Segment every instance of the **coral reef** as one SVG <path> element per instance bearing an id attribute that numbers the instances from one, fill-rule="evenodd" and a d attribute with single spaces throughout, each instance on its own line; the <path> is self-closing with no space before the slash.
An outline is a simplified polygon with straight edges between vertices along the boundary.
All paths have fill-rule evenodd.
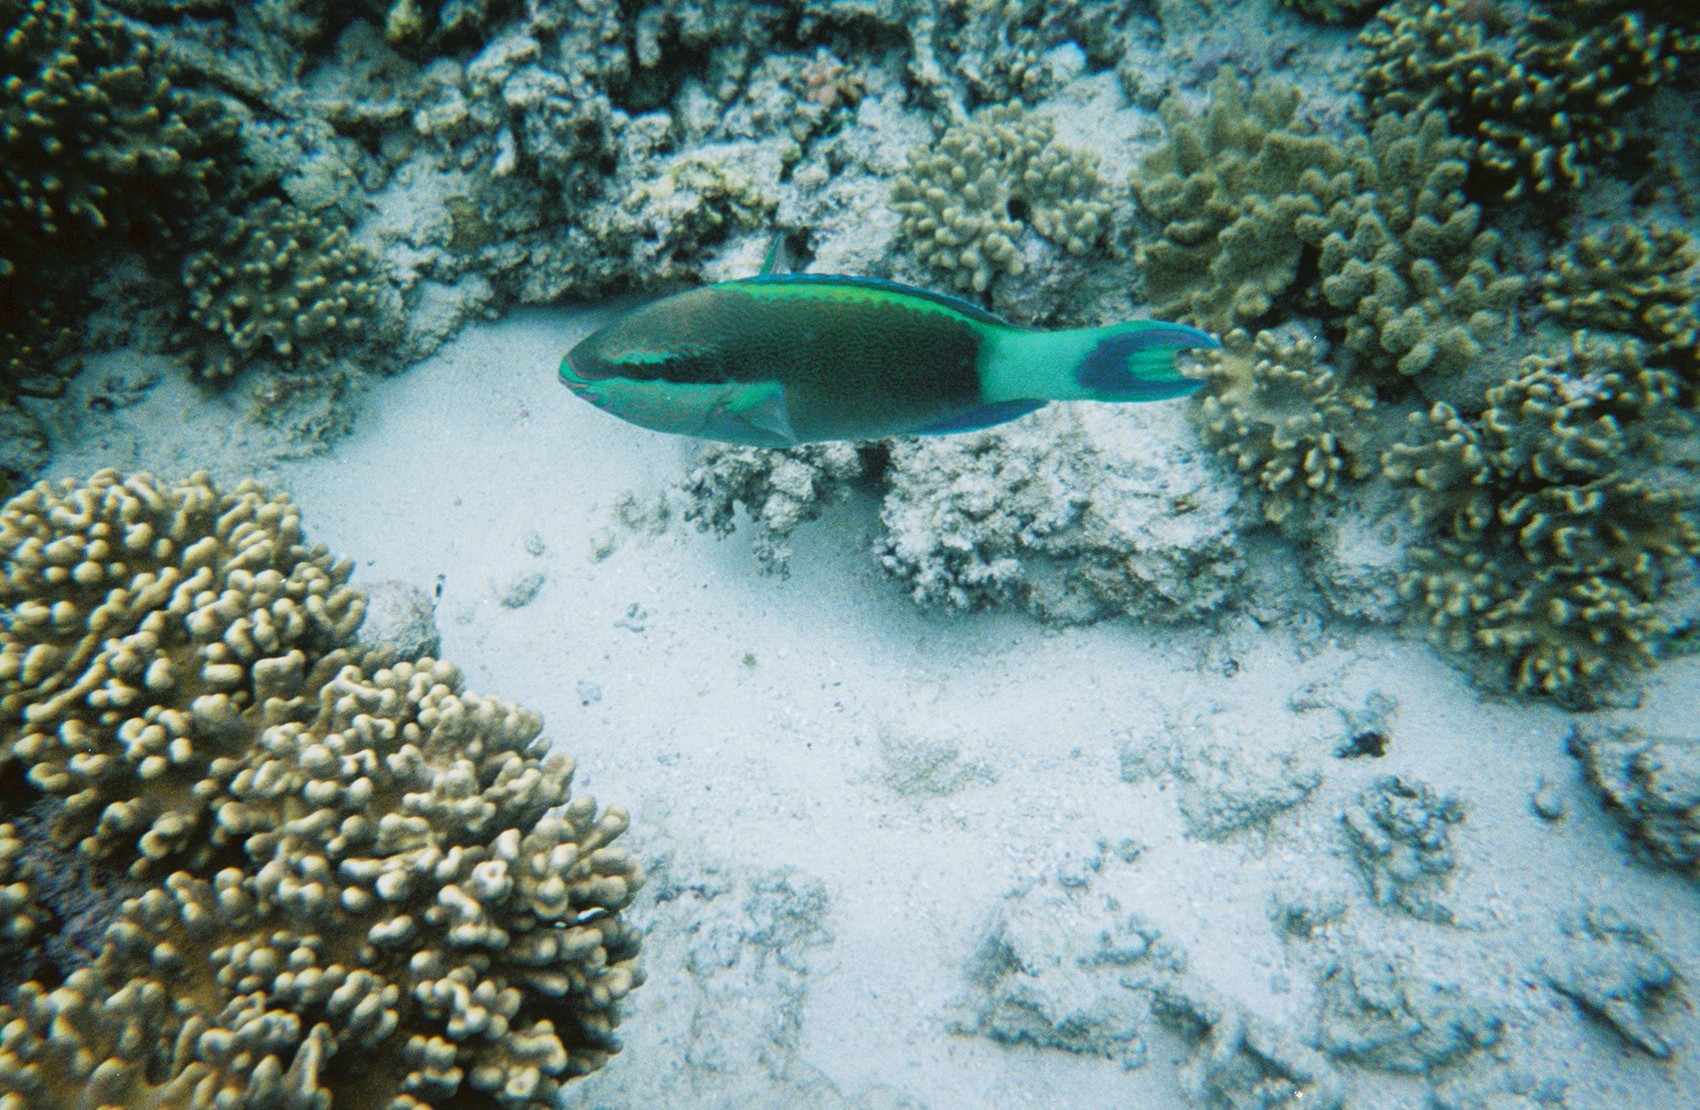
<path id="1" fill-rule="evenodd" d="M 892 205 L 902 217 L 901 234 L 918 260 L 957 288 L 984 293 L 999 274 L 1020 275 L 1025 268 L 1022 244 L 1028 229 L 1070 255 L 1086 255 L 1112 230 L 1107 187 L 1097 173 L 1094 155 L 1056 143 L 1051 122 L 1012 104 L 985 109 L 968 122 L 946 129 L 935 144 L 915 150 L 892 188 Z"/>
<path id="2" fill-rule="evenodd" d="M 831 501 L 848 493 L 848 483 L 862 476 L 868 467 L 867 450 L 848 443 L 828 443 L 777 450 L 732 446 L 711 446 L 680 487 L 689 501 L 684 518 L 723 538 L 734 530 L 738 506 L 745 508 L 755 533 L 753 548 L 759 565 L 768 573 L 788 574 L 790 551 L 785 539 L 799 524 L 815 519 Z"/>
<path id="3" fill-rule="evenodd" d="M 1700 261 L 1700 253 L 1689 234 L 1676 228 L 1615 223 L 1602 232 L 1587 234 L 1555 250 L 1542 280 L 1542 302 L 1565 325 L 1635 340 L 1642 346 L 1641 357 L 1647 367 L 1674 375 L 1691 405 L 1700 388 L 1700 293 L 1688 275 Z"/>
<path id="4" fill-rule="evenodd" d="M 1339 372 L 1319 362 L 1317 343 L 1309 337 L 1286 330 L 1258 332 L 1254 340 L 1239 328 L 1223 338 L 1223 350 L 1205 363 L 1206 389 L 1200 394 L 1196 421 L 1201 440 L 1226 457 L 1262 494 L 1263 516 L 1278 525 L 1310 505 L 1338 494 L 1342 483 L 1358 480 L 1372 472 L 1368 426 L 1374 399 L 1370 390 L 1341 383 Z"/>
<path id="5" fill-rule="evenodd" d="M 1454 914 L 1434 897 L 1443 890 L 1455 864 L 1450 845 L 1450 828 L 1464 819 L 1463 806 L 1453 798 L 1442 796 L 1426 785 L 1390 776 L 1379 779 L 1341 814 L 1348 848 L 1377 905 L 1399 910 L 1421 920 L 1451 924 Z"/>
<path id="6" fill-rule="evenodd" d="M 1308 17 L 1327 23 L 1343 23 L 1362 22 L 1374 11 L 1383 6 L 1386 0 L 1282 0 L 1283 4 Z"/>
<path id="7" fill-rule="evenodd" d="M 1343 317 L 1344 346 L 1358 355 L 1365 370 L 1434 379 L 1457 375 L 1473 368 L 1487 346 L 1506 334 L 1510 311 L 1527 286 L 1526 278 L 1501 268 L 1502 240 L 1499 232 L 1484 227 L 1480 207 L 1466 200 L 1462 191 L 1469 165 L 1467 144 L 1448 133 L 1440 113 L 1377 115 L 1368 138 L 1349 141 L 1351 188 L 1320 217 L 1301 220 L 1298 233 L 1319 249 L 1320 293 L 1329 306 Z M 1434 385 L 1424 382 L 1425 391 L 1434 396 Z"/>
<path id="8" fill-rule="evenodd" d="M 1350 951 L 1330 962 L 1320 977 L 1318 991 L 1321 1003 L 1320 1047 L 1332 1058 L 1384 1070 L 1418 1074 L 1457 1062 L 1472 1053 L 1497 1044 L 1504 1024 L 1496 1014 L 1466 998 L 1456 985 L 1433 983 L 1405 973 L 1395 961 L 1382 955 Z"/>
<path id="9" fill-rule="evenodd" d="M 173 86 L 173 71 L 144 33 L 86 0 L 51 3 L 0 1 L 0 25 L 9 28 L 0 55 L 0 252 L 0 277 L 23 273 L 69 251 L 170 237 L 205 207 L 218 187 L 222 157 L 235 135 L 236 122 L 214 98 Z"/>
<path id="10" fill-rule="evenodd" d="M 325 1105 L 331 1100 L 392 1107 L 553 1105 L 562 1082 L 595 1069 L 615 1050 L 616 1003 L 639 982 L 636 932 L 619 919 L 643 879 L 637 864 L 610 843 L 626 829 L 626 814 L 569 795 L 572 761 L 548 751 L 535 713 L 465 691 L 455 667 L 429 658 L 399 661 L 353 647 L 364 600 L 344 585 L 350 568 L 305 543 L 294 507 L 249 482 L 224 495 L 200 475 L 174 486 L 105 471 L 85 484 L 36 485 L 1 512 L 0 716 L 9 738 L 0 772 L 26 782 L 48 818 L 33 835 L 6 811 L 3 895 L 37 920 L 74 917 L 72 906 L 30 884 L 75 861 L 104 868 L 114 891 L 140 886 L 100 923 L 90 955 L 22 985 L 0 1012 L 0 1085 L 32 1108 L 181 1099 L 184 1105 Z"/>
<path id="11" fill-rule="evenodd" d="M 1700 878 L 1700 742 L 1684 737 L 1647 734 L 1634 727 L 1579 725 L 1570 733 L 1569 750 L 1580 760 L 1588 782 L 1600 794 L 1605 804 L 1623 823 L 1636 845 L 1650 858 Z"/>
<path id="12" fill-rule="evenodd" d="M 1625 119 L 1656 85 L 1674 78 L 1684 63 L 1700 55 L 1700 26 L 1673 5 L 1664 19 L 1601 0 L 1536 0 L 1527 18 L 1509 26 L 1495 24 L 1504 17 L 1470 0 L 1398 0 L 1383 9 L 1361 38 L 1373 55 L 1359 82 L 1371 116 L 1437 107 L 1445 112 L 1454 131 L 1474 144 L 1476 171 L 1488 186 L 1507 197 L 1565 194 L 1581 187 L 1593 167 L 1625 148 Z"/>
<path id="13" fill-rule="evenodd" d="M 1652 1022 L 1676 992 L 1677 972 L 1667 957 L 1661 952 L 1652 933 L 1607 908 L 1594 908 L 1564 929 L 1569 941 L 1566 959 L 1540 962 L 1542 973 L 1551 987 L 1575 1002 L 1584 1013 L 1608 1026 L 1625 1043 L 1660 1059 L 1669 1059 L 1673 1051 L 1669 1039 L 1654 1028 Z"/>
<path id="14" fill-rule="evenodd" d="M 1679 484 L 1648 470 L 1662 455 L 1661 434 L 1683 426 L 1659 380 L 1637 372 L 1634 349 L 1579 345 L 1564 360 L 1531 355 L 1518 378 L 1488 391 L 1486 411 L 1470 420 L 1445 403 L 1413 417 L 1415 440 L 1393 446 L 1384 460 L 1389 478 L 1412 486 L 1411 514 L 1431 529 L 1432 539 L 1414 548 L 1402 587 L 1437 640 L 1453 651 L 1473 651 L 1485 677 L 1518 690 L 1587 703 L 1635 670 L 1650 667 L 1674 626 L 1660 605 L 1685 580 L 1700 549 L 1700 533 L 1686 515 L 1690 500 Z"/>
<path id="15" fill-rule="evenodd" d="M 1142 207 L 1161 227 L 1137 247 L 1136 258 L 1155 315 L 1222 331 L 1265 320 L 1277 304 L 1302 296 L 1301 271 L 1307 268 L 1307 241 L 1298 234 L 1301 221 L 1315 221 L 1348 194 L 1348 154 L 1336 140 L 1318 134 L 1314 126 L 1299 119 L 1300 92 L 1291 85 L 1270 82 L 1251 90 L 1227 72 L 1212 85 L 1210 104 L 1202 116 L 1192 117 L 1177 99 L 1166 100 L 1161 108 L 1169 139 L 1143 160 L 1131 184 Z"/>
<path id="16" fill-rule="evenodd" d="M 1171 434 L 1182 414 L 1171 410 L 1099 406 L 1055 406 L 992 431 L 946 438 L 898 441 L 892 447 L 882 519 L 887 532 L 877 545 L 883 563 L 920 603 L 969 608 L 1015 601 L 1051 622 L 1083 622 L 1123 614 L 1168 621 L 1201 617 L 1225 606 L 1236 586 L 1242 565 L 1227 519 L 1235 495 L 1190 446 Z"/>
<path id="17" fill-rule="evenodd" d="M 198 348 L 197 371 L 208 378 L 230 377 L 254 359 L 280 360 L 291 369 L 315 370 L 358 349 L 376 329 L 383 287 L 375 275 L 376 262 L 366 250 L 350 241 L 348 231 L 275 198 L 267 198 L 228 225 L 185 261 L 183 277 L 193 335 L 183 337 Z"/>

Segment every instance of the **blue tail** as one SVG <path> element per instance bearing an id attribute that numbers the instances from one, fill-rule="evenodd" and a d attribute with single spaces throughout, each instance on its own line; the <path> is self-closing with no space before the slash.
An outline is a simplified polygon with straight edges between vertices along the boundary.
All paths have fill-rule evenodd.
<path id="1" fill-rule="evenodd" d="M 1154 401 L 1188 394 L 1203 384 L 1198 380 L 1180 375 L 1174 357 L 1177 350 L 1220 347 L 1219 341 L 1204 331 L 1185 325 L 1146 321 L 1136 321 L 1094 330 L 1096 341 L 1074 367 L 1074 383 L 1097 399 L 1120 401 Z"/>

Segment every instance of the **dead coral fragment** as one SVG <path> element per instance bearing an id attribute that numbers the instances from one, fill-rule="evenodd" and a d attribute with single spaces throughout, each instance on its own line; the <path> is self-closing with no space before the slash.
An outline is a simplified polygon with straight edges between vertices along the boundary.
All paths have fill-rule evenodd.
<path id="1" fill-rule="evenodd" d="M 1087 255 L 1111 229 L 1109 197 L 1091 154 L 1055 143 L 1052 123 L 1015 105 L 987 108 L 967 123 L 947 129 L 935 145 L 911 152 L 908 166 L 892 188 L 892 204 L 901 217 L 900 230 L 918 258 L 960 288 L 983 293 L 998 274 L 1019 275 L 1025 267 L 1020 244 L 1027 227 L 1072 255 Z"/>
<path id="2" fill-rule="evenodd" d="M 1295 294 L 1307 243 L 1297 234 L 1301 219 L 1316 219 L 1347 195 L 1351 182 L 1341 177 L 1348 159 L 1341 145 L 1299 119 L 1300 93 L 1292 85 L 1266 84 L 1250 92 L 1231 75 L 1223 75 L 1212 88 L 1211 103 L 1203 117 L 1193 118 L 1174 100 L 1161 108 L 1169 140 L 1143 161 L 1132 183 L 1141 205 L 1161 226 L 1157 236 L 1141 245 L 1136 256 L 1155 315 L 1221 331 L 1263 320 L 1276 303 Z"/>
<path id="3" fill-rule="evenodd" d="M 826 506 L 848 494 L 848 484 L 863 475 L 868 465 L 868 451 L 851 443 L 836 442 L 776 450 L 736 446 L 712 446 L 686 477 L 681 490 L 689 500 L 684 516 L 701 530 L 723 537 L 735 530 L 738 506 L 743 506 L 756 533 L 752 547 L 763 572 L 788 575 L 791 552 L 786 538 L 801 524 L 816 518 Z"/>
<path id="4" fill-rule="evenodd" d="M 1409 974 L 1384 954 L 1349 952 L 1330 963 L 1319 980 L 1321 1048 L 1332 1057 L 1387 1071 L 1421 1074 L 1456 1062 L 1499 1041 L 1504 1023 L 1498 1015 L 1467 998 L 1456 985 L 1431 982 Z"/>
<path id="5" fill-rule="evenodd" d="M 1653 1028 L 1651 1021 L 1676 991 L 1676 969 L 1658 947 L 1651 933 L 1625 920 L 1613 910 L 1595 908 L 1582 921 L 1565 929 L 1571 943 L 1564 961 L 1542 961 L 1541 970 L 1550 985 L 1576 1003 L 1585 1014 L 1605 1024 L 1627 1044 L 1660 1059 L 1670 1059 L 1673 1049 L 1669 1039 Z"/>
<path id="6" fill-rule="evenodd" d="M 258 203 L 241 219 L 231 221 L 213 244 L 189 256 L 182 275 L 189 300 L 189 320 L 200 329 L 184 336 L 199 348 L 198 371 L 207 378 L 229 378 L 254 359 L 274 358 L 292 369 L 317 369 L 361 344 L 373 324 L 381 300 L 375 260 L 365 249 L 350 241 L 348 231 L 273 198 Z"/>
<path id="7" fill-rule="evenodd" d="M 892 448 L 889 487 L 881 513 L 886 532 L 877 545 L 881 561 L 919 603 L 964 608 L 1016 603 L 1056 623 L 1083 623 L 1131 613 L 1153 620 L 1192 620 L 1220 609 L 1233 595 L 1243 563 L 1227 518 L 1236 494 L 1192 446 L 1159 427 L 1182 416 L 1160 407 L 1052 406 L 1019 421 L 977 434 L 897 441 Z M 1144 421 L 1152 432 L 1130 438 L 1129 425 Z M 1169 444 L 1153 458 L 1152 443 Z"/>
<path id="8" fill-rule="evenodd" d="M 1572 732 L 1568 748 L 1582 763 L 1588 780 L 1648 857 L 1700 878 L 1700 743 L 1689 737 L 1648 735 L 1630 726 L 1578 726 Z"/>
<path id="9" fill-rule="evenodd" d="M 1396 909 L 1423 920 L 1451 924 L 1454 914 L 1433 896 L 1443 890 L 1455 863 L 1450 846 L 1450 828 L 1464 819 L 1463 807 L 1454 799 L 1440 795 L 1426 785 L 1391 776 L 1380 779 L 1341 814 L 1348 845 L 1377 905 Z"/>
<path id="10" fill-rule="evenodd" d="M 1370 471 L 1365 423 L 1374 402 L 1369 390 L 1342 384 L 1335 370 L 1318 363 L 1316 345 L 1309 337 L 1261 330 L 1253 340 L 1242 328 L 1224 337 L 1224 350 L 1205 364 L 1206 387 L 1194 412 L 1201 440 L 1225 456 L 1262 491 L 1264 518 L 1277 525 L 1289 519 L 1295 511 L 1337 494 L 1343 482 L 1358 480 Z"/>

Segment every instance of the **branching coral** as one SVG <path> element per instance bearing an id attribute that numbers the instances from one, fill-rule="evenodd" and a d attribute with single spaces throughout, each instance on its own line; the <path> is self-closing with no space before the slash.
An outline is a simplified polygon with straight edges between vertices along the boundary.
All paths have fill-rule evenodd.
<path id="1" fill-rule="evenodd" d="M 235 122 L 214 99 L 173 87 L 169 70 L 149 43 L 127 24 L 101 13 L 90 0 L 51 3 L 0 0 L 0 25 L 8 29 L 0 48 L 0 274 L 37 263 L 46 244 L 66 247 L 168 233 L 202 211 L 219 174 L 219 154 L 235 136 Z"/>
<path id="2" fill-rule="evenodd" d="M 1214 84 L 1210 106 L 1202 117 L 1192 119 L 1176 101 L 1166 102 L 1162 109 L 1169 140 L 1144 160 L 1132 184 L 1140 203 L 1162 228 L 1136 252 L 1147 295 L 1157 315 L 1223 330 L 1263 320 L 1278 301 L 1295 294 L 1305 260 L 1305 243 L 1296 235 L 1300 219 L 1318 217 L 1344 195 L 1349 182 L 1338 177 L 1348 161 L 1341 145 L 1296 118 L 1301 96 L 1295 87 L 1269 83 L 1251 92 L 1229 74 Z"/>
<path id="3" fill-rule="evenodd" d="M 1400 0 L 1381 11 L 1361 37 L 1374 56 L 1361 81 L 1370 116 L 1440 108 L 1455 132 L 1475 144 L 1473 160 L 1486 181 L 1507 197 L 1565 192 L 1582 186 L 1589 168 L 1624 146 L 1623 116 L 1654 86 L 1675 76 L 1682 61 L 1700 54 L 1700 29 L 1673 12 L 1671 22 L 1603 0 L 1534 3 L 1529 19 L 1508 31 L 1490 22 L 1497 9 L 1468 0 Z"/>
<path id="4" fill-rule="evenodd" d="M 1366 144 L 1360 137 L 1350 142 L 1352 188 L 1321 217 L 1300 220 L 1300 236 L 1320 249 L 1321 292 L 1327 303 L 1344 317 L 1345 345 L 1357 353 L 1369 369 L 1430 377 L 1461 374 L 1481 353 L 1485 345 L 1504 332 L 1510 311 L 1528 284 L 1523 277 L 1500 270 L 1501 237 L 1495 231 L 1483 229 L 1479 207 L 1466 201 L 1462 189 L 1468 170 L 1466 145 L 1447 133 L 1442 116 L 1432 113 L 1378 118 Z"/>
<path id="5" fill-rule="evenodd" d="M 54 819 L 55 838 L 91 856 L 130 855 L 140 870 L 159 862 L 202 864 L 228 839 L 214 812 L 269 701 L 303 682 L 312 664 L 349 640 L 362 616 L 363 600 L 345 584 L 351 569 L 305 543 L 298 514 L 286 499 L 268 497 L 251 482 L 224 496 L 202 475 L 172 488 L 107 471 L 85 484 L 39 485 L 10 501 L 0 519 L 0 550 L 6 557 L 0 599 L 10 617 L 0 632 L 0 717 L 7 743 L 0 760 L 25 766 L 36 789 L 65 803 Z"/>
<path id="6" fill-rule="evenodd" d="M 1112 228 L 1107 191 L 1090 154 L 1056 143 L 1051 122 L 1012 105 L 987 108 L 967 123 L 947 129 L 935 146 L 912 151 L 907 167 L 892 188 L 892 205 L 901 216 L 901 232 L 919 260 L 960 288 L 984 292 L 998 274 L 1019 275 L 1025 267 L 1020 244 L 1027 228 L 1072 255 L 1086 255 Z"/>
<path id="7" fill-rule="evenodd" d="M 374 325 L 382 296 L 373 257 L 349 238 L 349 231 L 271 197 L 254 206 L 243 218 L 232 220 L 214 241 L 188 258 L 183 273 L 191 322 L 198 327 L 191 339 L 200 349 L 199 372 L 210 379 L 232 376 L 254 359 L 274 357 L 292 368 L 314 369 L 361 345 Z"/>
<path id="8" fill-rule="evenodd" d="M 427 658 L 389 664 L 352 646 L 362 599 L 342 585 L 348 569 L 303 543 L 293 507 L 249 484 L 225 496 L 200 477 L 174 487 L 106 471 L 86 485 L 35 486 L 0 514 L 5 621 L 0 622 L 0 714 L 10 740 L 2 773 L 23 772 L 54 818 L 38 853 L 70 846 L 105 867 L 163 879 L 121 904 L 92 961 L 22 985 L 0 1019 L 0 1106 L 144 1105 L 321 1107 L 336 1103 L 418 1110 L 435 1106 L 552 1107 L 565 1081 L 596 1068 L 615 1050 L 616 1003 L 639 982 L 636 932 L 618 918 L 643 880 L 637 864 L 611 843 L 627 828 L 625 812 L 570 797 L 571 760 L 548 753 L 536 714 L 465 691 L 455 667 Z M 60 910 L 19 878 L 19 826 L 0 822 L 0 901 L 13 934 Z"/>
<path id="9" fill-rule="evenodd" d="M 1567 325 L 1631 337 L 1643 344 L 1646 366 L 1674 374 L 1690 398 L 1700 391 L 1700 296 L 1690 275 L 1700 258 L 1692 237 L 1679 229 L 1618 224 L 1601 233 L 1584 235 L 1555 251 L 1542 282 L 1544 306 Z"/>
<path id="10" fill-rule="evenodd" d="M 1342 384 L 1336 371 L 1317 361 L 1316 344 L 1308 337 L 1261 330 L 1253 340 L 1242 328 L 1224 337 L 1224 351 L 1205 366 L 1206 383 L 1195 417 L 1201 439 L 1227 458 L 1262 491 L 1264 517 L 1277 525 L 1289 519 L 1295 510 L 1338 493 L 1342 482 L 1362 478 L 1371 470 L 1365 421 L 1373 405 L 1373 395 L 1361 387 Z"/>
<path id="11" fill-rule="evenodd" d="M 1621 357 L 1591 378 L 1596 358 L 1612 358 L 1614 350 L 1580 346 L 1565 360 L 1531 357 L 1518 378 L 1488 392 L 1488 408 L 1474 420 L 1441 403 L 1414 418 L 1416 439 L 1393 447 L 1384 461 L 1389 478 L 1413 485 L 1412 513 L 1432 530 L 1433 543 L 1415 548 L 1402 587 L 1438 640 L 1455 651 L 1476 650 L 1507 665 L 1505 679 L 1514 689 L 1585 701 L 1631 670 L 1650 666 L 1673 629 L 1657 604 L 1700 550 L 1700 533 L 1685 515 L 1691 500 L 1682 490 L 1635 471 L 1636 466 L 1657 460 L 1659 428 L 1670 426 L 1669 395 L 1623 387 Z"/>

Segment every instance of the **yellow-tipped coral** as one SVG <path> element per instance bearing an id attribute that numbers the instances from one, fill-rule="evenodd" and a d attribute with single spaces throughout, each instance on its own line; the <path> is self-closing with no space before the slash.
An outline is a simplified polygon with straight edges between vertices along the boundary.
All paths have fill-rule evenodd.
<path id="1" fill-rule="evenodd" d="M 0 771 L 12 784 L 0 809 L 0 945 L 69 926 L 93 932 L 92 957 L 52 955 L 53 973 L 23 982 L 0 1014 L 0 1110 L 85 1106 L 280 1107 L 555 1107 L 568 1080 L 596 1069 L 617 1049 L 617 1004 L 640 982 L 637 932 L 620 918 L 644 880 L 638 864 L 613 844 L 629 824 L 625 811 L 570 796 L 572 761 L 549 751 L 535 712 L 466 691 L 454 666 L 429 658 L 391 662 L 354 645 L 364 599 L 345 584 L 349 569 L 305 542 L 294 506 L 248 482 L 223 495 L 202 475 L 176 485 L 105 471 L 87 483 L 38 484 L 0 512 L 0 715 L 8 740 Z M 86 861 L 101 922 L 44 879 L 50 867 Z"/>

